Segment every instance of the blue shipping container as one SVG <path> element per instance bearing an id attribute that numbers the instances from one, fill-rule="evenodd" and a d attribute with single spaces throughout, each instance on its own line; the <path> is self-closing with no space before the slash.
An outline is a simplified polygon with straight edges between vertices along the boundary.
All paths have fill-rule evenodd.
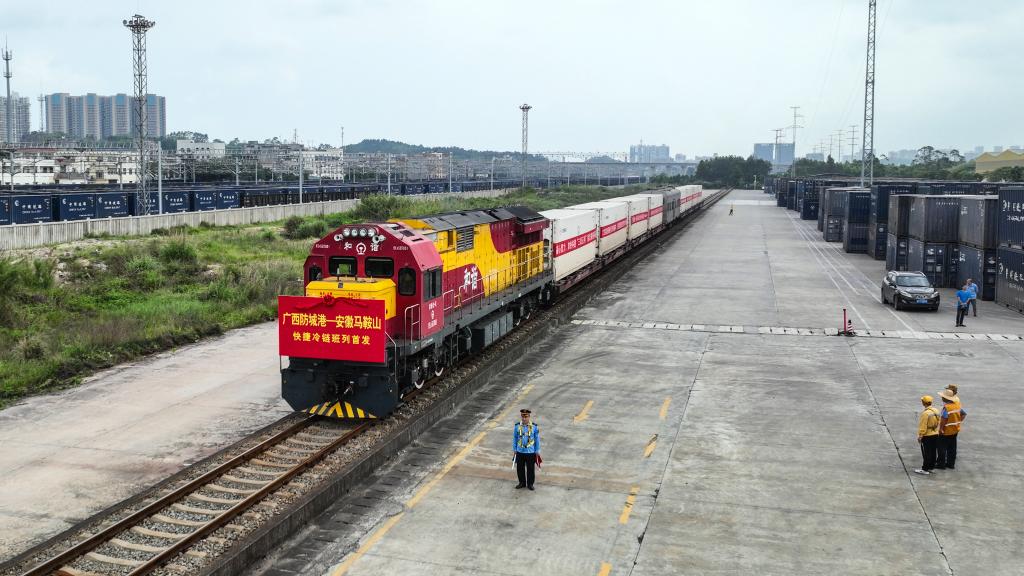
<path id="1" fill-rule="evenodd" d="M 204 211 L 215 210 L 217 207 L 217 194 L 212 191 L 189 191 L 190 201 L 190 211 Z"/>
<path id="2" fill-rule="evenodd" d="M 51 222 L 53 219 L 52 200 L 51 196 L 35 195 L 16 195 L 11 197 L 11 221 L 15 224 L 24 224 L 44 222 Z"/>
<path id="3" fill-rule="evenodd" d="M 11 212 L 10 208 L 11 204 L 11 199 L 8 197 L 0 197 L 0 225 L 11 224 Z"/>
<path id="4" fill-rule="evenodd" d="M 107 193 L 97 193 L 95 198 L 96 218 L 123 217 L 127 217 L 134 207 L 131 205 L 130 200 L 134 201 L 134 196 L 127 193 L 118 193 L 111 192 Z"/>
<path id="5" fill-rule="evenodd" d="M 163 196 L 162 209 L 163 213 L 174 213 L 187 212 L 189 209 L 189 194 L 185 191 L 164 191 Z"/>
<path id="6" fill-rule="evenodd" d="M 960 245 L 959 248 L 956 286 L 962 286 L 966 284 L 967 279 L 972 279 L 979 287 L 979 296 L 982 300 L 991 301 L 995 296 L 995 285 L 998 272 L 997 250 L 978 248 L 966 245 Z"/>
<path id="7" fill-rule="evenodd" d="M 60 221 L 67 221 L 89 219 L 95 218 L 96 214 L 95 203 L 95 194 L 81 193 L 75 193 L 73 194 L 58 194 L 53 197 L 55 204 L 54 219 Z"/>
<path id="8" fill-rule="evenodd" d="M 1000 247 L 997 251 L 998 257 L 995 297 L 996 302 L 1024 313 L 1024 251 L 1004 247 Z"/>
<path id="9" fill-rule="evenodd" d="M 1014 247 L 1019 249 L 1024 248 L 1024 186 L 1010 186 L 1001 188 L 999 192 L 999 209 L 1000 213 L 998 229 L 998 243 L 1002 246 Z"/>
<path id="10" fill-rule="evenodd" d="M 218 195 L 218 209 L 228 209 L 240 207 L 238 191 L 220 191 Z"/>

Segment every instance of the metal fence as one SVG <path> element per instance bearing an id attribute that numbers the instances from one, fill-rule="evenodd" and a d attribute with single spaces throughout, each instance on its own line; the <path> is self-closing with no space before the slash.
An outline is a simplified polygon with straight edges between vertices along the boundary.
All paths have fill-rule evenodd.
<path id="1" fill-rule="evenodd" d="M 91 236 L 131 236 L 148 235 L 155 229 L 179 226 L 198 226 L 202 223 L 218 226 L 244 225 L 282 220 L 291 216 L 316 216 L 353 210 L 360 200 L 340 200 L 335 201 L 247 208 L 129 217 L 28 224 L 16 224 L 0 226 L 0 251 L 22 249 L 75 241 Z M 428 199 L 450 197 L 499 197 L 509 192 L 513 189 L 499 189 L 467 192 L 443 193 L 409 196 L 415 199 Z"/>

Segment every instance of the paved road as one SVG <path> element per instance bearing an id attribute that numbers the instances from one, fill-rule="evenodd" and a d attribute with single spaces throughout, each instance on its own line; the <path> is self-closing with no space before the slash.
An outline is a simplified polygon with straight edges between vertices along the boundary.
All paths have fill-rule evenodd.
<path id="1" fill-rule="evenodd" d="M 866 574 L 1019 574 L 1024 535 L 1024 457 L 1017 448 L 1024 442 L 1023 340 L 935 338 L 951 329 L 952 313 L 895 313 L 873 300 L 882 265 L 860 255 L 847 255 L 807 234 L 812 227 L 767 203 L 758 192 L 738 191 L 585 308 L 539 355 L 525 360 L 427 434 L 268 561 L 259 572 L 264 575 L 475 574 Z M 960 443 L 958 470 L 921 478 L 910 471 L 921 463 L 915 436 L 919 395 L 933 394 L 950 382 L 957 382 L 969 416 Z M 510 430 L 521 406 L 531 407 L 541 427 L 545 463 L 535 492 L 513 489 Z M 978 320 L 970 319 L 967 330 L 980 334 L 1024 334 L 1024 318 L 983 302 Z M 855 309 L 857 329 L 911 332 L 908 338 L 826 336 L 844 306 Z"/>

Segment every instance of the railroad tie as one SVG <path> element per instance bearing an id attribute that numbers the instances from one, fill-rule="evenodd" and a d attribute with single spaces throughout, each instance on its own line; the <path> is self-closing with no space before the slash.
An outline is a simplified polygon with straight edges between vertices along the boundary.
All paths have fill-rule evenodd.
<path id="1" fill-rule="evenodd" d="M 69 566 L 65 566 L 55 572 L 53 576 L 104 576 L 94 572 L 85 571 L 74 568 Z"/>
<path id="2" fill-rule="evenodd" d="M 180 534 L 176 533 L 164 532 L 153 530 L 139 526 L 134 526 L 130 530 L 141 535 L 167 539 L 172 540 L 179 540 L 185 537 L 187 534 Z"/>
<path id="3" fill-rule="evenodd" d="M 252 463 L 261 466 L 282 469 L 290 469 L 294 466 L 282 464 L 259 459 L 255 459 L 250 462 Z"/>
<path id="4" fill-rule="evenodd" d="M 204 515 L 213 516 L 215 517 L 220 515 L 225 511 L 221 510 L 194 507 L 179 503 L 175 503 L 171 507 L 180 511 Z"/>
<path id="5" fill-rule="evenodd" d="M 192 527 L 196 527 L 205 526 L 208 522 L 197 521 L 177 518 L 172 517 L 161 514 L 155 514 L 152 519 L 168 524 Z"/>
<path id="6" fill-rule="evenodd" d="M 272 480 L 255 480 L 246 478 L 242 478 L 234 476 L 230 474 L 226 474 L 220 478 L 225 480 L 241 484 L 245 484 L 262 487 L 268 484 Z"/>
<path id="7" fill-rule="evenodd" d="M 202 495 L 204 494 L 195 493 L 197 494 L 192 494 L 188 497 L 190 498 L 204 502 L 219 504 L 231 505 L 233 506 L 243 501 L 244 500 L 239 499 L 235 500 L 229 499 L 218 498 Z"/>
<path id="8" fill-rule="evenodd" d="M 256 492 L 256 490 L 250 489 L 240 489 L 228 487 L 219 484 L 213 483 L 206 486 L 209 489 L 215 491 L 232 494 L 236 494 L 246 496 L 250 495 Z"/>
<path id="9" fill-rule="evenodd" d="M 128 541 L 118 538 L 113 538 L 110 542 L 115 545 L 127 549 L 145 552 L 156 553 L 163 552 L 167 548 L 147 545 Z"/>
<path id="10" fill-rule="evenodd" d="M 133 568 L 139 566 L 143 563 L 142 561 L 118 558 L 105 555 L 94 552 L 88 552 L 85 556 L 92 560 L 108 564 L 115 565 L 124 566 Z"/>

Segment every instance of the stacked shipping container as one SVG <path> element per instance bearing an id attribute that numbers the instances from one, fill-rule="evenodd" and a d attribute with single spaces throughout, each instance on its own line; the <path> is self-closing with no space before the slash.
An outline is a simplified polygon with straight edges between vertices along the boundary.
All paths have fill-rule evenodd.
<path id="1" fill-rule="evenodd" d="M 1024 313 L 1024 186 L 1003 187 L 999 192 L 998 201 L 1000 212 L 998 228 L 998 240 L 995 297 L 997 302 Z"/>

